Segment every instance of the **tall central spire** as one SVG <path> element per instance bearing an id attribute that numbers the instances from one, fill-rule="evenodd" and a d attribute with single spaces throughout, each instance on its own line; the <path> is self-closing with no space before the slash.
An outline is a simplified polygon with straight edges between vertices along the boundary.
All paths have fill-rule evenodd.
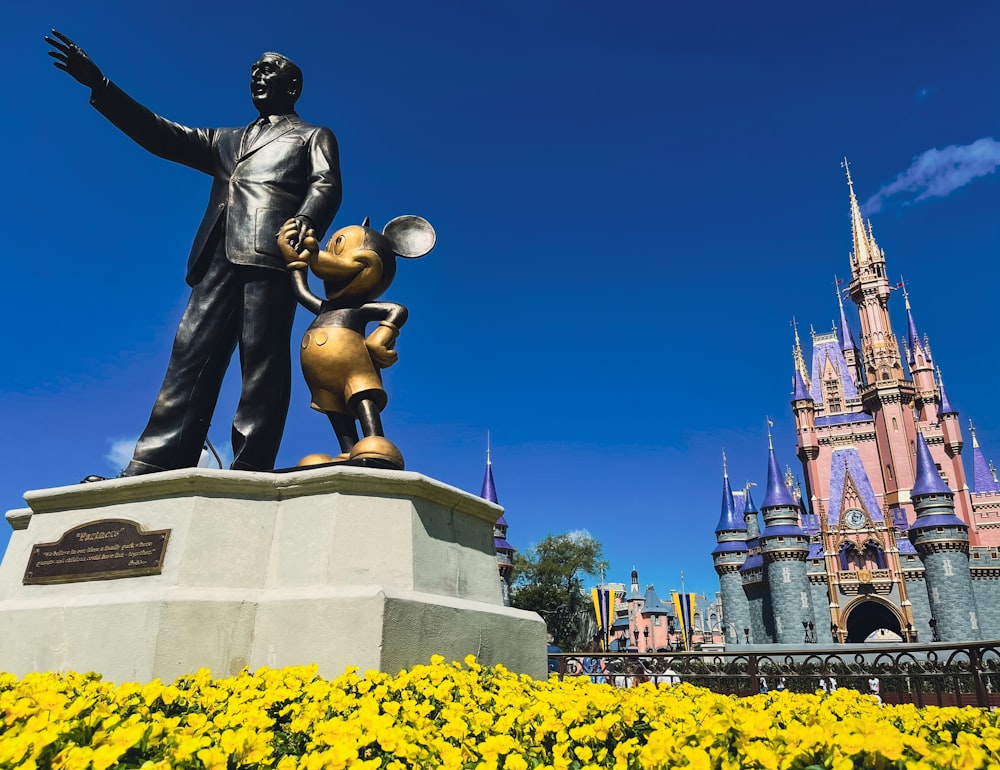
<path id="1" fill-rule="evenodd" d="M 852 274 L 856 276 L 862 267 L 871 265 L 878 255 L 872 253 L 871 246 L 854 189 L 848 161 L 846 156 L 841 164 L 845 170 L 849 189 L 853 242 Z"/>
<path id="2" fill-rule="evenodd" d="M 867 230 L 861 214 L 846 158 L 842 164 L 847 172 L 852 226 L 852 237 L 854 249 L 851 259 L 852 280 L 849 289 L 851 299 L 858 305 L 861 324 L 861 339 L 864 373 L 868 383 L 896 383 L 903 379 L 902 363 L 898 344 L 891 327 L 887 306 L 892 290 L 887 277 L 884 252 L 876 244 L 869 222 Z"/>

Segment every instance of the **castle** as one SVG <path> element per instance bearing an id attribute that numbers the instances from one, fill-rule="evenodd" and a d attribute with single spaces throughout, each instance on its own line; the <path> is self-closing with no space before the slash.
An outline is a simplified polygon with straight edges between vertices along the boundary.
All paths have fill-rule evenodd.
<path id="1" fill-rule="evenodd" d="M 508 525 L 505 517 L 503 513 L 494 524 L 494 541 L 503 605 L 510 606 L 510 590 L 513 574 L 513 560 L 516 549 L 506 540 Z M 488 443 L 486 466 L 480 497 L 493 503 L 499 505 L 492 469 L 491 451 Z"/>
<path id="2" fill-rule="evenodd" d="M 731 644 L 795 644 L 900 640 L 908 642 L 957 642 L 1000 638 L 1000 487 L 972 432 L 972 490 L 963 467 L 964 441 L 957 410 L 950 401 L 933 358 L 928 338 L 919 334 L 904 286 L 889 284 L 884 251 L 876 244 L 870 222 L 864 222 L 847 168 L 853 240 L 847 296 L 858 307 L 861 345 L 856 344 L 840 298 L 840 325 L 828 334 L 813 334 L 811 368 L 807 365 L 796 329 L 793 352 L 794 367 L 791 402 L 797 433 L 797 455 L 803 467 L 804 491 L 793 487 L 790 472 L 783 475 L 769 435 L 767 482 L 759 511 L 748 488 L 733 492 L 724 463 L 722 506 L 712 557 L 720 582 L 725 640 Z M 889 301 L 895 289 L 903 289 L 907 331 L 902 349 L 890 323 Z"/>

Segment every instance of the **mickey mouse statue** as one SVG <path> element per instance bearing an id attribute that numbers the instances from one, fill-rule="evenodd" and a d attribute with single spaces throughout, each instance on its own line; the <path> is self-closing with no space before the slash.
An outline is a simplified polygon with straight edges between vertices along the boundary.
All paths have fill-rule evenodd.
<path id="1" fill-rule="evenodd" d="M 300 303 L 317 316 L 302 338 L 301 367 L 311 392 L 312 408 L 327 414 L 340 443 L 341 455 L 311 454 L 298 461 L 300 466 L 352 460 L 402 470 L 405 462 L 398 448 L 384 437 L 380 414 L 388 402 L 379 371 L 395 363 L 399 354 L 392 348 L 409 313 L 404 305 L 374 301 L 391 285 L 396 272 L 396 257 L 419 258 L 429 253 L 437 241 L 433 227 L 422 217 L 407 215 L 390 220 L 381 233 L 369 227 L 368 217 L 361 225 L 346 226 L 333 234 L 325 249 L 321 249 L 311 229 L 303 240 L 301 253 L 293 247 L 298 232 L 295 220 L 285 222 L 278 234 L 279 247 L 293 278 L 293 284 Z M 311 293 L 306 276 L 307 266 L 324 284 L 326 300 Z M 366 337 L 367 324 L 378 321 L 378 326 Z M 364 438 L 359 439 L 355 421 L 360 424 Z"/>

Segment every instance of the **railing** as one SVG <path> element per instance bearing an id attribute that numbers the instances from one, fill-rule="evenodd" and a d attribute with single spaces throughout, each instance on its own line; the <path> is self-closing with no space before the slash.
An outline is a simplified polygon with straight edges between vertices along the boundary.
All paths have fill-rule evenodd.
<path id="1" fill-rule="evenodd" d="M 745 696 L 776 689 L 805 692 L 834 688 L 850 688 L 866 693 L 876 690 L 884 702 L 924 705 L 1000 707 L 1000 640 L 960 644 L 891 645 L 786 649 L 764 647 L 726 652 L 614 653 L 554 653 L 549 655 L 550 670 L 564 676 L 589 676 L 592 680 L 626 688 L 641 682 L 665 683 L 688 682 L 721 693 Z"/>

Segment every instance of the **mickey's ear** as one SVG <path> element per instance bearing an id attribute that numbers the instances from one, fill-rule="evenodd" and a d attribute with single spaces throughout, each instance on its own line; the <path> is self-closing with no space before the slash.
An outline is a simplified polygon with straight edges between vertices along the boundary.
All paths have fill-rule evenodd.
<path id="1" fill-rule="evenodd" d="M 383 233 L 390 241 L 395 252 L 398 256 L 406 258 L 419 258 L 430 252 L 436 243 L 436 234 L 429 222 L 421 217 L 413 215 L 403 215 L 392 220 L 385 225 Z"/>

